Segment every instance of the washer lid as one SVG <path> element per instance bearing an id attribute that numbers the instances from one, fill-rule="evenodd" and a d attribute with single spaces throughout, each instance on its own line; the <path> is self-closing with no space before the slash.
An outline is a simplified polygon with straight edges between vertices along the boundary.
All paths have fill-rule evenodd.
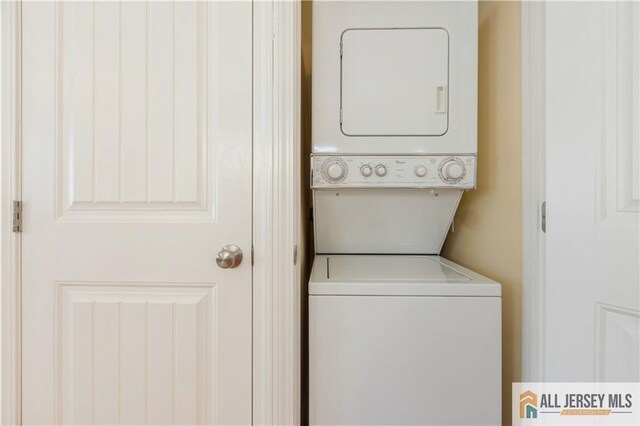
<path id="1" fill-rule="evenodd" d="M 500 284 L 438 256 L 367 255 L 318 255 L 315 259 L 309 287 L 309 295 L 361 295 L 426 296 L 490 296 L 499 297 L 501 293 Z"/>

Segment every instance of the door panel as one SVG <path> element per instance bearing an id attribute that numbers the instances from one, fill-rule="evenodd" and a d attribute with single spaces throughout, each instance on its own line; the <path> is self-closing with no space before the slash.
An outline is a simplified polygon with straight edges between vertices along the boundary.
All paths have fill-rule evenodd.
<path id="1" fill-rule="evenodd" d="M 117 286 L 109 283 L 57 283 L 58 325 L 58 348 L 56 371 L 62 374 L 57 391 L 64 401 L 62 417 L 81 424 L 145 423 L 145 393 L 149 406 L 156 407 L 149 412 L 148 424 L 160 424 L 167 419 L 179 424 L 202 424 L 207 420 L 207 389 L 211 389 L 212 379 L 209 368 L 213 363 L 212 356 L 216 350 L 214 327 L 215 285 L 163 287 L 156 284 L 132 283 Z M 119 414 L 119 403 L 124 406 Z"/>
<path id="2" fill-rule="evenodd" d="M 212 221 L 216 195 L 214 191 L 217 168 L 213 144 L 209 145 L 207 132 L 216 130 L 207 121 L 207 111 L 215 112 L 218 97 L 215 92 L 217 74 L 207 72 L 210 60 L 215 68 L 217 50 L 207 39 L 207 27 L 217 24 L 214 17 L 207 16 L 207 5 L 194 3 L 169 4 L 108 3 L 65 4 L 59 8 L 54 52 L 61 65 L 54 81 L 60 99 L 55 101 L 60 120 L 60 136 L 56 140 L 56 187 L 57 217 L 66 220 L 128 221 L 133 218 L 147 220 L 158 217 L 182 220 Z"/>
<path id="3" fill-rule="evenodd" d="M 24 229 L 22 237 L 23 423 L 117 424 L 251 424 L 251 261 L 246 258 L 237 268 L 224 270 L 216 266 L 215 255 L 226 244 L 235 243 L 248 254 L 251 246 L 251 49 L 252 3 L 24 3 L 23 10 L 23 170 Z"/>
<path id="4" fill-rule="evenodd" d="M 546 304 L 546 380 L 571 382 L 590 381 L 639 381 L 640 337 L 640 195 L 637 184 L 640 168 L 638 129 L 638 80 L 640 8 L 636 2 L 550 3 L 546 6 L 546 39 L 554 42 L 547 44 L 546 67 L 547 166 Z"/>

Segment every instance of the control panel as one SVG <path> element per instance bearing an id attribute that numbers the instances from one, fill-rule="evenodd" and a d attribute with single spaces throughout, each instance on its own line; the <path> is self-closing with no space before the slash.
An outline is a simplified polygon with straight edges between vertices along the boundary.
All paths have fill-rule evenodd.
<path id="1" fill-rule="evenodd" d="M 313 155 L 311 159 L 311 188 L 327 188 L 346 187 L 355 188 L 378 187 L 401 188 L 445 188 L 474 189 L 476 184 L 476 155 L 426 155 L 404 156 L 347 156 Z"/>

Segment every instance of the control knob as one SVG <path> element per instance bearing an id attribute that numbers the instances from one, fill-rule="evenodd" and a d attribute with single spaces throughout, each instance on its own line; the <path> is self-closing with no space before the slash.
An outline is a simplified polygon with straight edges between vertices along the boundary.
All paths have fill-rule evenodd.
<path id="1" fill-rule="evenodd" d="M 377 165 L 375 169 L 375 172 L 377 176 L 382 177 L 386 175 L 387 171 L 386 167 L 384 165 L 380 164 L 381 165 Z"/>
<path id="2" fill-rule="evenodd" d="M 328 182 L 335 183 L 341 182 L 347 176 L 348 168 L 346 164 L 342 159 L 335 157 L 336 158 L 331 158 L 325 161 L 322 166 L 322 173 L 324 177 Z"/>
<path id="3" fill-rule="evenodd" d="M 419 177 L 423 177 L 427 174 L 427 170 L 425 166 L 423 165 L 419 165 L 415 167 L 414 170 L 415 175 Z"/>
<path id="4" fill-rule="evenodd" d="M 367 177 L 371 176 L 373 172 L 372 168 L 369 164 L 365 164 L 361 166 L 360 171 L 362 175 L 362 176 Z"/>
<path id="5" fill-rule="evenodd" d="M 456 158 L 451 157 L 444 160 L 441 164 L 439 168 L 440 176 L 442 180 L 448 183 L 456 183 L 463 179 L 466 173 L 466 169 L 464 163 L 460 160 Z"/>

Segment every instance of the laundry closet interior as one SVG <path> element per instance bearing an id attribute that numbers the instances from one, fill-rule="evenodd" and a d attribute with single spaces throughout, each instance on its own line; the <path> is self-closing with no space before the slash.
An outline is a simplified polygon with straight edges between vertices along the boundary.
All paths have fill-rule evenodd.
<path id="1" fill-rule="evenodd" d="M 455 228 L 454 216 L 461 202 L 478 188 L 479 160 L 483 154 L 478 145 L 478 104 L 478 83 L 479 5 L 475 2 L 302 2 L 302 184 L 304 209 L 307 213 L 305 268 L 310 275 L 303 296 L 303 414 L 311 424 L 369 424 L 386 422 L 440 424 L 500 423 L 502 408 L 502 291 L 500 284 L 446 258 L 445 242 Z M 454 394 L 461 389 L 481 396 L 469 410 L 454 410 Z"/>

